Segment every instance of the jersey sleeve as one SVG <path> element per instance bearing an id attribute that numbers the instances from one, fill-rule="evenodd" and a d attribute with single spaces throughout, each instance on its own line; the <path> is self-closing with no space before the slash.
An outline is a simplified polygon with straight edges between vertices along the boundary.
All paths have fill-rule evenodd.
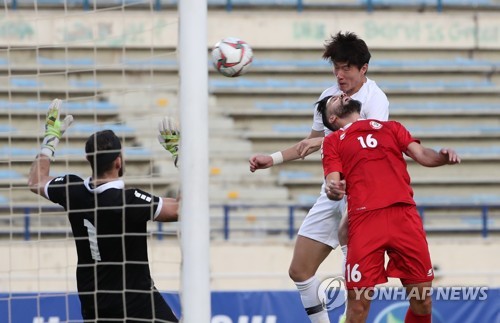
<path id="1" fill-rule="evenodd" d="M 413 138 L 411 134 L 401 123 L 394 121 L 392 123 L 393 131 L 395 134 L 399 147 L 402 152 L 406 152 L 407 148 L 410 143 L 415 142 L 419 143 L 421 142 L 417 139 Z"/>
<path id="2" fill-rule="evenodd" d="M 324 126 L 321 114 L 317 112 L 317 104 L 314 104 L 313 122 L 312 126 L 312 130 L 320 132 L 324 132 L 325 130 L 325 126 Z M 317 101 L 319 101 L 325 97 L 329 95 L 335 95 L 340 93 L 338 88 L 339 87 L 335 85 L 323 91 L 321 95 L 319 96 Z M 327 130 L 326 130 L 328 134 L 331 131 Z"/>
<path id="3" fill-rule="evenodd" d="M 361 117 L 365 119 L 373 119 L 381 121 L 387 121 L 389 117 L 389 102 L 386 95 L 381 89 L 376 86 L 373 91 L 368 100 L 363 104 L 361 113 Z"/>
<path id="4" fill-rule="evenodd" d="M 325 138 L 322 145 L 322 161 L 324 173 L 325 178 L 329 174 L 333 172 L 338 172 L 342 173 L 342 166 L 339 154 L 335 146 L 336 137 L 336 133 L 332 133 Z"/>
<path id="5" fill-rule="evenodd" d="M 315 105 L 314 108 L 314 115 L 313 119 L 312 130 L 320 132 L 324 131 L 324 127 L 321 115 L 316 111 L 316 106 L 318 105 Z"/>
<path id="6" fill-rule="evenodd" d="M 161 210 L 162 204 L 162 199 L 159 197 L 139 189 L 128 189 L 127 192 L 127 214 L 132 216 L 136 219 L 140 219 L 143 221 L 153 220 L 157 216 Z"/>
<path id="7" fill-rule="evenodd" d="M 72 183 L 82 182 L 83 180 L 79 176 L 73 175 L 64 175 L 62 176 L 56 177 L 47 183 L 44 189 L 45 190 L 45 194 L 48 198 L 51 201 L 62 206 L 66 209 L 67 208 L 68 200 L 67 198 L 68 188 Z"/>

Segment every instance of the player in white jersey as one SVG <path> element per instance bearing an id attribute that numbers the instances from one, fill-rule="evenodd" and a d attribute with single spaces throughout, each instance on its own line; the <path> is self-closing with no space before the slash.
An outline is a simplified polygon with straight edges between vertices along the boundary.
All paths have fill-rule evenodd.
<path id="1" fill-rule="evenodd" d="M 342 218 L 346 208 L 346 200 L 336 201 L 329 200 L 326 195 L 323 182 L 319 196 L 307 215 L 299 230 L 295 245 L 293 258 L 289 270 L 289 274 L 299 290 L 302 302 L 308 316 L 312 323 L 329 323 L 328 314 L 318 296 L 318 289 L 321 282 L 316 276 L 317 269 L 330 253 L 334 249 L 340 244 L 345 259 L 347 252 L 347 222 L 346 217 Z M 333 65 L 333 71 L 338 83 L 327 89 L 320 95 L 319 100 L 326 96 L 344 93 L 361 102 L 363 108 L 360 115 L 364 118 L 387 120 L 389 113 L 388 109 L 389 103 L 386 96 L 376 83 L 366 77 L 369 62 L 371 55 L 365 42 L 355 34 L 350 32 L 343 33 L 339 32 L 326 43 L 323 58 L 330 60 Z M 281 163 L 305 157 L 319 149 L 324 137 L 331 132 L 325 127 L 321 116 L 314 107 L 314 116 L 312 128 L 308 137 L 294 145 L 270 155 L 261 154 L 252 156 L 249 161 L 251 171 L 268 168 Z"/>

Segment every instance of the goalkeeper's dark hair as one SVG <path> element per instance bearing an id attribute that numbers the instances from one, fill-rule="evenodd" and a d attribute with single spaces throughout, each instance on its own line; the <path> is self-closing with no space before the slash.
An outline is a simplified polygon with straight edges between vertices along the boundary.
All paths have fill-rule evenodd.
<path id="1" fill-rule="evenodd" d="M 317 113 L 321 115 L 323 123 L 323 125 L 332 131 L 337 131 L 329 124 L 329 117 L 334 114 L 340 118 L 344 118 L 353 113 L 360 113 L 362 105 L 361 101 L 351 99 L 345 104 L 340 105 L 340 107 L 334 111 L 329 112 L 327 108 L 327 104 L 330 99 L 335 96 L 327 96 L 316 102 L 316 109 Z"/>
<path id="2" fill-rule="evenodd" d="M 87 139 L 85 147 L 86 158 L 90 164 L 94 175 L 101 176 L 106 172 L 112 169 L 113 163 L 118 156 L 120 156 L 122 147 L 120 140 L 112 130 L 102 130 L 104 131 L 99 131 L 93 134 Z"/>
<path id="3" fill-rule="evenodd" d="M 368 47 L 365 42 L 361 39 L 353 32 L 347 32 L 343 33 L 339 31 L 338 33 L 332 36 L 324 45 L 325 49 L 322 57 L 327 60 L 328 60 L 333 64 L 336 62 L 346 62 L 350 65 L 354 65 L 360 70 L 365 64 L 369 64 L 371 56 Z"/>

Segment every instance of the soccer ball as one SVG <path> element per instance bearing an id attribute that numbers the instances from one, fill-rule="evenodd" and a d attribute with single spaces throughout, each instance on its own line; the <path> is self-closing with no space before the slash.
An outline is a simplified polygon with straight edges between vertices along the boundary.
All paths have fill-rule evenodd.
<path id="1" fill-rule="evenodd" d="M 236 77 L 246 73 L 251 65 L 253 58 L 253 52 L 251 47 L 243 40 L 233 37 L 229 37 L 223 39 L 214 45 L 211 53 L 214 67 L 218 72 L 227 77 Z"/>

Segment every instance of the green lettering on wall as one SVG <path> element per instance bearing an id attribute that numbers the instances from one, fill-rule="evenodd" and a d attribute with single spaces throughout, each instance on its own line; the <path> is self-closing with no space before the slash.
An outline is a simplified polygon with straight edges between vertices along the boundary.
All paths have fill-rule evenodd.
<path id="1" fill-rule="evenodd" d="M 19 40 L 30 39 L 34 34 L 34 30 L 30 24 L 26 22 L 22 21 L 0 21 L 0 38 L 2 39 L 15 40 Z"/>
<path id="2" fill-rule="evenodd" d="M 293 22 L 293 39 L 298 40 L 305 40 L 324 41 L 326 37 L 325 26 L 323 23 L 320 23 L 308 21 L 301 22 Z"/>

